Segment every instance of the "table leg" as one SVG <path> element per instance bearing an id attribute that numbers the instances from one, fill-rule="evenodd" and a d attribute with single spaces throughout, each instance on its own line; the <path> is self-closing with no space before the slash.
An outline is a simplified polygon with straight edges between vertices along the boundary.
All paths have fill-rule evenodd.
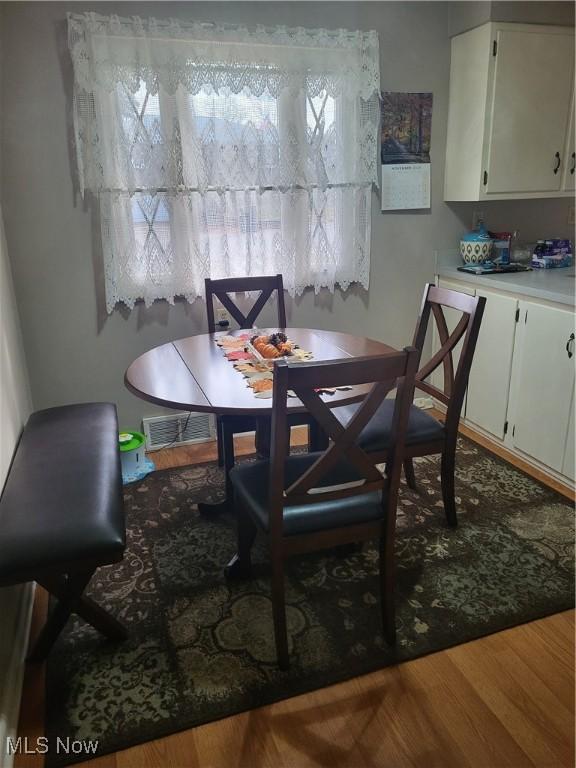
<path id="1" fill-rule="evenodd" d="M 250 579 L 251 573 L 251 568 L 250 564 L 246 565 L 241 559 L 239 555 L 235 554 L 224 569 L 224 574 L 226 578 L 232 581 L 241 581 Z"/>
<path id="2" fill-rule="evenodd" d="M 217 503 L 198 503 L 199 514 L 209 516 L 229 511 L 233 513 L 233 489 L 229 478 L 229 474 L 235 462 L 234 451 L 233 432 L 222 424 L 221 440 L 224 466 L 226 491 L 224 500 Z M 255 442 L 258 458 L 269 458 L 270 454 L 271 428 L 271 421 L 269 417 L 257 417 Z"/>
<path id="3" fill-rule="evenodd" d="M 251 552 L 257 533 L 257 529 L 254 522 L 240 503 L 236 512 L 237 532 L 237 552 L 229 562 L 225 569 L 225 575 L 227 579 L 236 580 L 249 579 L 251 575 Z"/>
<path id="4" fill-rule="evenodd" d="M 223 468 L 225 475 L 225 497 L 223 501 L 216 503 L 198 503 L 198 510 L 201 515 L 211 516 L 229 511 L 233 511 L 233 491 L 229 475 L 231 469 L 233 468 L 235 459 L 234 454 L 234 437 L 233 432 L 225 423 L 221 423 L 221 437 L 223 461 Z"/>
<path id="5" fill-rule="evenodd" d="M 229 511 L 233 511 L 233 506 L 230 500 L 227 498 L 219 502 L 199 502 L 197 506 L 200 514 L 208 517 L 224 513 Z"/>
<path id="6" fill-rule="evenodd" d="M 317 452 L 324 451 L 328 448 L 329 442 L 329 438 L 314 418 L 311 417 L 309 425 L 309 441 L 308 450 L 311 452 Z"/>
<path id="7" fill-rule="evenodd" d="M 268 417 L 256 417 L 256 426 L 255 445 L 258 458 L 262 459 L 266 459 L 270 457 L 271 436 L 271 419 Z"/>

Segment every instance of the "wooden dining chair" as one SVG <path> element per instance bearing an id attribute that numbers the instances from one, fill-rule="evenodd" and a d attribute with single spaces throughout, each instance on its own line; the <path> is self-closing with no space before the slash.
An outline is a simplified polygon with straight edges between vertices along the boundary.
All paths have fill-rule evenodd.
<path id="1" fill-rule="evenodd" d="M 218 279 L 214 280 L 207 278 L 205 282 L 205 294 L 207 310 L 208 332 L 215 333 L 217 329 L 214 312 L 214 297 L 218 300 L 241 329 L 249 329 L 253 327 L 268 301 L 276 294 L 277 314 L 277 327 L 282 330 L 286 325 L 286 314 L 284 298 L 283 279 L 281 273 L 273 276 L 262 276 Z M 217 430 L 218 462 L 219 466 L 224 466 L 227 475 L 234 463 L 234 435 L 244 432 L 257 431 L 268 432 L 268 427 L 262 419 L 258 420 L 253 417 L 244 415 L 227 415 L 217 417 L 216 424 Z M 308 427 L 310 449 L 320 449 L 326 444 L 326 438 L 313 419 L 307 414 L 294 414 L 289 417 L 290 426 L 304 425 Z M 248 312 L 244 313 L 231 298 L 229 294 L 259 292 L 259 295 Z"/>
<path id="2" fill-rule="evenodd" d="M 213 300 L 215 296 L 241 329 L 248 329 L 253 327 L 263 309 L 274 293 L 276 293 L 277 309 L 277 323 L 280 329 L 286 327 L 286 314 L 284 297 L 283 279 L 281 273 L 273 276 L 263 276 L 232 278 L 227 278 L 215 280 L 209 278 L 205 279 L 205 289 L 207 309 L 208 329 L 209 333 L 214 333 L 216 329 Z M 257 292 L 261 292 L 246 315 L 229 296 L 233 293 Z"/>
<path id="3" fill-rule="evenodd" d="M 372 539 L 379 540 L 381 600 L 385 639 L 391 644 L 395 642 L 393 553 L 397 497 L 409 408 L 412 401 L 418 354 L 414 348 L 381 356 L 296 364 L 282 359 L 276 366 L 274 375 L 271 456 L 269 460 L 238 464 L 230 474 L 238 518 L 238 552 L 231 576 L 246 578 L 250 576 L 250 551 L 258 527 L 267 537 L 272 569 L 272 597 L 275 640 L 279 667 L 286 669 L 289 664 L 289 648 L 285 613 L 284 566 L 286 558 L 292 555 Z M 287 450 L 287 398 L 292 389 L 332 440 L 324 452 L 289 456 Z M 391 436 L 392 440 L 384 476 L 380 473 L 369 455 L 356 445 L 356 438 L 386 396 L 397 385 Z M 350 386 L 370 385 L 366 395 L 350 421 L 344 428 L 317 391 L 319 387 Z"/>
<path id="4" fill-rule="evenodd" d="M 425 289 L 413 343 L 421 355 L 423 349 L 431 316 L 435 321 L 441 346 L 425 364 L 420 367 L 416 376 L 416 388 L 430 395 L 446 407 L 444 424 L 417 406 L 411 404 L 407 430 L 404 466 L 407 484 L 413 489 L 417 489 L 412 458 L 416 457 L 441 454 L 441 483 L 444 506 L 448 524 L 454 528 L 457 524 L 454 477 L 456 449 L 459 421 L 485 305 L 486 299 L 428 284 Z M 392 443 L 391 431 L 393 415 L 393 405 L 385 400 L 360 434 L 358 440 L 358 445 L 371 455 L 375 463 L 385 462 Z M 461 312 L 461 316 L 453 331 L 449 333 L 443 306 Z M 355 414 L 356 406 L 345 406 L 334 411 L 341 424 L 346 424 Z M 443 367 L 443 389 L 426 380 L 439 366 Z M 463 340 L 456 371 L 453 356 L 454 349 Z"/>

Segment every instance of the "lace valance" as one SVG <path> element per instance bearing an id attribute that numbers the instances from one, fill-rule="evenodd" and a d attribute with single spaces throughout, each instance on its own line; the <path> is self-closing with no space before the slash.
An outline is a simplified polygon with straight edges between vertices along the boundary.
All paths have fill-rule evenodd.
<path id="1" fill-rule="evenodd" d="M 115 15 L 107 17 L 88 12 L 81 15 L 69 14 L 69 40 L 77 86 L 89 94 L 96 87 L 111 91 L 119 84 L 127 85 L 134 94 L 143 81 L 151 94 L 162 88 L 172 95 L 180 85 L 189 93 L 196 94 L 207 88 L 228 89 L 233 93 L 240 93 L 247 87 L 255 96 L 267 91 L 276 96 L 285 87 L 302 88 L 305 81 L 308 93 L 314 96 L 324 90 L 334 97 L 346 92 L 368 99 L 379 89 L 379 65 L 378 38 L 376 32 L 278 27 L 270 28 L 259 26 L 252 30 L 242 26 L 179 22 L 173 19 L 162 21 L 137 17 L 122 19 Z"/>

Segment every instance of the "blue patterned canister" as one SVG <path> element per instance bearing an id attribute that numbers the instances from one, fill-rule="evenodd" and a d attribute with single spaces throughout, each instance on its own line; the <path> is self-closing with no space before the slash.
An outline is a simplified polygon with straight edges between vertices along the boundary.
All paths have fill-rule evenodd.
<path id="1" fill-rule="evenodd" d="M 460 242 L 460 253 L 464 262 L 468 264 L 481 264 L 482 262 L 491 260 L 493 241 L 489 234 L 485 228 L 483 222 L 479 222 L 477 229 L 464 235 Z"/>

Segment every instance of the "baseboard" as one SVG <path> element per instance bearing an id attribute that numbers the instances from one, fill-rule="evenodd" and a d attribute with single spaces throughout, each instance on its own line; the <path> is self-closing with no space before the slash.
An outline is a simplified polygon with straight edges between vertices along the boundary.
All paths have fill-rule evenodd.
<path id="1" fill-rule="evenodd" d="M 13 755 L 8 754 L 8 739 L 15 739 L 17 731 L 25 663 L 32 612 L 34 593 L 34 583 L 28 583 L 21 585 L 0 589 L 0 610 L 3 625 L 0 637 L 0 768 L 10 768 L 13 764 Z"/>

